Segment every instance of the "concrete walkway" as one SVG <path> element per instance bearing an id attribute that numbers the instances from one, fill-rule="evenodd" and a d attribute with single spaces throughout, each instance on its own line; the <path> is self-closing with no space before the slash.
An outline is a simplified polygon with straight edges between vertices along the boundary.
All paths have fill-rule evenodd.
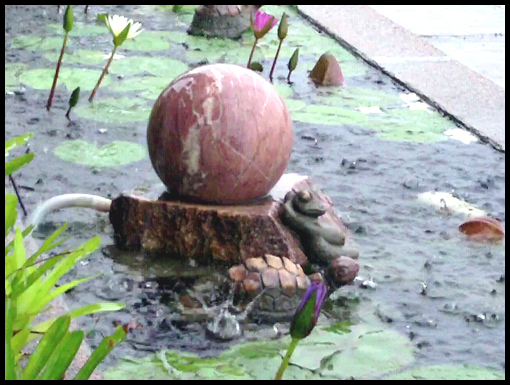
<path id="1" fill-rule="evenodd" d="M 353 52 L 357 54 L 418 94 L 429 103 L 461 123 L 468 129 L 500 150 L 505 150 L 505 5 L 299 5 L 300 13 L 327 31 Z"/>

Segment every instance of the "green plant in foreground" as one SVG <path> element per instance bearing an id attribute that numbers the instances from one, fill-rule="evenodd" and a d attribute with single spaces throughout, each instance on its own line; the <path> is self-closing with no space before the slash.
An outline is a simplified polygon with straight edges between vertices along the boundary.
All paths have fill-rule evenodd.
<path id="1" fill-rule="evenodd" d="M 70 120 L 70 115 L 71 109 L 75 107 L 78 102 L 80 93 L 80 87 L 77 87 L 72 93 L 69 100 L 69 107 L 65 116 L 66 116 L 67 119 Z"/>
<path id="2" fill-rule="evenodd" d="M 61 379 L 77 352 L 84 337 L 84 332 L 80 330 L 69 332 L 71 318 L 103 311 L 120 310 L 125 305 L 110 303 L 99 303 L 85 306 L 71 311 L 58 318 L 51 318 L 34 325 L 33 322 L 37 315 L 45 311 L 50 302 L 73 287 L 92 278 L 88 277 L 55 287 L 59 279 L 74 267 L 75 263 L 97 249 L 100 244 L 100 237 L 96 236 L 73 250 L 66 250 L 50 258 L 42 259 L 42 256 L 63 243 L 66 239 L 58 239 L 68 226 L 63 225 L 47 238 L 39 249 L 27 259 L 24 238 L 31 233 L 33 225 L 22 231 L 15 225 L 17 217 L 16 209 L 18 201 L 14 194 L 5 194 L 5 236 L 6 240 L 5 253 L 5 379 Z M 126 336 L 127 326 L 120 326 L 112 336 L 105 338 L 80 370 L 75 379 L 87 379 L 105 356 Z M 23 349 L 28 343 L 43 335 L 23 370 L 20 364 Z M 33 134 L 27 134 L 5 142 L 6 157 L 10 150 L 28 140 Z M 21 162 L 18 158 L 6 163 L 6 174 L 15 171 L 32 160 L 25 157 Z M 7 238 L 12 234 L 15 238 L 7 243 Z"/>
<path id="3" fill-rule="evenodd" d="M 62 47 L 56 69 L 52 86 L 46 107 L 48 111 L 50 110 L 55 90 L 60 69 L 64 54 L 68 36 L 69 32 L 73 29 L 73 15 L 72 6 L 68 5 L 65 12 L 64 17 L 63 27 L 65 31 L 65 34 Z"/>
<path id="4" fill-rule="evenodd" d="M 93 102 L 92 101 L 102 80 L 107 73 L 113 59 L 117 50 L 124 42 L 124 41 L 135 37 L 143 31 L 141 28 L 141 23 L 136 22 L 123 16 L 115 15 L 112 16 L 108 15 L 105 18 L 105 22 L 108 29 L 113 34 L 113 40 L 114 48 L 110 57 L 100 76 L 100 77 L 89 98 L 89 102 Z"/>
<path id="5" fill-rule="evenodd" d="M 288 24 L 287 17 L 286 13 L 283 13 L 278 29 L 279 46 L 278 47 L 273 63 L 269 76 L 271 83 L 273 80 L 273 74 L 275 67 L 281 48 L 283 41 L 286 37 L 288 32 Z"/>
<path id="6" fill-rule="evenodd" d="M 284 372 L 288 366 L 291 357 L 300 340 L 304 339 L 311 333 L 317 322 L 321 308 L 327 294 L 327 286 L 323 283 L 313 282 L 308 288 L 291 322 L 290 329 L 290 334 L 292 339 L 290 345 L 274 380 L 281 380 Z"/>
<path id="7" fill-rule="evenodd" d="M 290 78 L 291 74 L 295 69 L 297 66 L 299 54 L 299 48 L 297 48 L 294 52 L 290 59 L 288 63 L 288 67 L 289 71 L 287 78 L 287 80 L 290 84 Z"/>

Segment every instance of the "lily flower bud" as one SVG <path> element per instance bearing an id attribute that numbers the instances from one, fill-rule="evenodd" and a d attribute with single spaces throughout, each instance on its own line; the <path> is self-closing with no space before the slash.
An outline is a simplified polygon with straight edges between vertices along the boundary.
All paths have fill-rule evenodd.
<path id="1" fill-rule="evenodd" d="M 327 293 L 327 288 L 324 283 L 312 282 L 305 293 L 301 302 L 291 322 L 290 328 L 290 332 L 292 339 L 302 339 L 307 337 L 311 332 L 315 326 L 320 313 L 321 308 Z"/>

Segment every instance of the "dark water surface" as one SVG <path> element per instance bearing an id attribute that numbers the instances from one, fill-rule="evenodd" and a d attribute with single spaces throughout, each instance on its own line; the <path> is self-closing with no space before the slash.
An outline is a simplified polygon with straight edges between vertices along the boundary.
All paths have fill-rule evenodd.
<path id="1" fill-rule="evenodd" d="M 350 225 L 360 249 L 361 277 L 371 276 L 378 285 L 375 290 L 350 289 L 345 293 L 360 299 L 350 310 L 354 319 L 377 313 L 383 319 L 391 318 L 390 327 L 407 334 L 417 346 L 418 364 L 470 363 L 505 368 L 505 284 L 498 281 L 505 271 L 505 245 L 469 243 L 456 230 L 463 221 L 463 216 L 441 214 L 417 200 L 418 193 L 435 190 L 449 192 L 485 211 L 505 223 L 505 156 L 480 142 L 467 145 L 452 139 L 428 144 L 381 140 L 370 126 L 326 125 L 294 122 L 295 144 L 287 171 L 308 175 L 332 198 L 338 211 Z M 46 113 L 45 106 L 48 93 L 27 87 L 23 95 L 6 95 L 6 138 L 29 132 L 35 132 L 29 149 L 37 154 L 35 161 L 15 176 L 19 184 L 34 188 L 34 192 L 23 190 L 24 202 L 31 211 L 41 201 L 62 193 L 90 193 L 112 198 L 135 187 L 149 187 L 160 182 L 147 159 L 116 168 L 95 168 L 64 162 L 53 155 L 53 149 L 64 140 L 83 139 L 101 145 L 116 140 L 127 140 L 146 146 L 146 122 L 102 123 L 79 118 L 71 125 L 64 119 L 69 93 L 57 92 L 52 112 Z M 102 273 L 99 277 L 78 287 L 65 297 L 72 308 L 100 301 L 122 301 L 128 305 L 124 311 L 83 318 L 79 322 L 87 329 L 96 331 L 88 336 L 93 346 L 113 330 L 112 321 L 128 322 L 133 318 L 144 327 L 134 332 L 130 341 L 116 348 L 107 362 L 122 356 L 144 356 L 144 350 L 152 351 L 164 348 L 178 348 L 209 353 L 225 347 L 204 339 L 202 326 L 176 324 L 164 319 L 174 311 L 171 299 L 174 281 L 166 279 L 145 279 L 140 271 L 145 265 L 145 275 L 166 275 L 148 267 L 151 261 L 139 260 L 138 269 L 113 261 L 111 250 L 107 247 L 80 262 L 67 279 L 72 279 Z M 10 39 L 20 34 L 37 34 L 49 22 L 60 22 L 53 6 L 6 6 L 6 63 L 21 62 L 33 67 L 54 67 L 36 51 L 9 48 Z M 71 209 L 52 214 L 40 232 L 45 235 L 54 228 L 52 224 L 69 221 L 70 245 L 76 245 L 100 232 L 103 246 L 112 245 L 112 229 L 106 216 L 85 210 Z M 109 11 L 136 18 L 152 29 L 182 29 L 163 14 L 142 14 L 142 10 L 125 6 L 91 6 L 96 12 Z M 386 91 L 397 95 L 401 90 L 387 77 L 368 67 L 367 75 L 348 79 L 352 85 Z M 109 47 L 108 38 L 85 38 L 80 44 L 95 44 L 94 48 Z M 294 73 L 295 84 L 306 84 L 305 73 Z M 471 317 L 485 313 L 486 322 L 477 322 Z M 111 94 L 108 88 L 100 89 L 101 98 Z M 427 295 L 421 295 L 423 281 L 427 284 Z M 302 137 L 316 137 L 317 143 Z"/>

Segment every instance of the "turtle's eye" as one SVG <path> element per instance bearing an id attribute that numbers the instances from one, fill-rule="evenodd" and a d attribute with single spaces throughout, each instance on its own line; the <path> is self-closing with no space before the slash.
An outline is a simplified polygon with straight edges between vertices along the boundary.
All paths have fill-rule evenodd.
<path id="1" fill-rule="evenodd" d="M 297 195 L 298 199 L 302 202 L 307 203 L 311 201 L 312 200 L 312 196 L 310 192 L 308 191 L 299 191 Z"/>

